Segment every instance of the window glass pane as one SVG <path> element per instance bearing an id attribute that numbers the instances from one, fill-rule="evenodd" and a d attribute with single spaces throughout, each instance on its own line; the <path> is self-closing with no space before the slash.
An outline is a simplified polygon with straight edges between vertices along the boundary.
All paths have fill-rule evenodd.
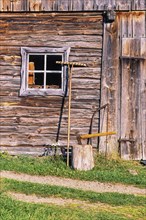
<path id="1" fill-rule="evenodd" d="M 62 80 L 61 79 L 61 74 L 59 73 L 47 73 L 46 78 L 46 88 L 50 88 L 59 89 L 61 88 L 62 81 L 61 83 Z"/>
<path id="2" fill-rule="evenodd" d="M 44 73 L 35 73 L 35 85 L 40 85 L 44 87 Z"/>
<path id="3" fill-rule="evenodd" d="M 62 61 L 62 56 L 60 55 L 47 55 L 47 70 L 60 70 L 61 72 L 61 65 L 60 64 L 56 64 L 56 61 Z"/>
<path id="4" fill-rule="evenodd" d="M 29 55 L 29 63 L 33 63 L 34 67 L 34 70 L 44 70 L 44 55 Z M 30 69 L 30 64 L 29 67 Z"/>
<path id="5" fill-rule="evenodd" d="M 29 73 L 28 84 L 28 88 L 35 88 L 39 89 L 44 88 L 44 73 L 43 72 L 37 73 L 39 72 L 34 72 L 32 73 L 33 72 Z"/>

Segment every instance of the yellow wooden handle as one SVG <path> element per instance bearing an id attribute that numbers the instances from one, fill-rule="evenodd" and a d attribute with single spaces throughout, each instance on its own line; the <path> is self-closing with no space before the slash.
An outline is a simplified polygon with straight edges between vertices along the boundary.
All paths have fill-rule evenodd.
<path id="1" fill-rule="evenodd" d="M 81 140 L 82 139 L 85 139 L 92 138 L 100 136 L 104 136 L 113 135 L 117 133 L 115 132 L 104 132 L 100 133 L 88 134 L 80 135 Z"/>

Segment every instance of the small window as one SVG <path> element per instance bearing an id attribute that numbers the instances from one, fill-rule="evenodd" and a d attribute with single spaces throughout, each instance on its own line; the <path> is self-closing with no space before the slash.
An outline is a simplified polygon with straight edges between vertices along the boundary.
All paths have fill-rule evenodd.
<path id="1" fill-rule="evenodd" d="M 22 61 L 21 78 L 21 85 L 20 94 L 21 96 L 34 95 L 64 95 L 65 88 L 66 86 L 66 69 L 67 67 L 60 64 L 56 64 L 56 61 L 68 61 L 69 53 L 70 49 L 68 48 L 55 48 L 57 49 L 51 48 L 28 48 L 24 47 L 26 48 L 21 48 Z"/>

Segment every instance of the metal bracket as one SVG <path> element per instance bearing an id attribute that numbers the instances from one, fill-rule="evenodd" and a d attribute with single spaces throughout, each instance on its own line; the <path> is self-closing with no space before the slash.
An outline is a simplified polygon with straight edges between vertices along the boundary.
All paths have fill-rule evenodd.
<path id="1" fill-rule="evenodd" d="M 128 142 L 132 143 L 136 142 L 136 140 L 131 138 L 127 139 L 129 138 L 125 139 L 127 138 L 121 138 L 117 141 L 122 142 Z"/>
<path id="2" fill-rule="evenodd" d="M 104 19 L 105 23 L 111 23 L 115 21 L 116 15 L 115 8 L 116 8 L 114 4 L 114 6 L 112 5 L 105 5 L 104 8 L 105 9 L 104 14 Z"/>

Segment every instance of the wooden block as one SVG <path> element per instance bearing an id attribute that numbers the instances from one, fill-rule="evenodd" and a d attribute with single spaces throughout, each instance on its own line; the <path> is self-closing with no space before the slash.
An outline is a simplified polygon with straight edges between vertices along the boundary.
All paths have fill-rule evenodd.
<path id="1" fill-rule="evenodd" d="M 32 70 L 32 72 L 29 72 L 28 84 L 30 85 L 34 85 L 35 81 L 34 83 L 34 71 L 35 69 L 34 62 L 29 62 L 29 71 Z"/>
<path id="2" fill-rule="evenodd" d="M 73 168 L 78 170 L 82 170 L 86 171 L 87 170 L 91 170 L 94 166 L 94 162 L 92 146 L 90 145 L 75 145 L 73 146 L 72 157 L 72 166 Z"/>

